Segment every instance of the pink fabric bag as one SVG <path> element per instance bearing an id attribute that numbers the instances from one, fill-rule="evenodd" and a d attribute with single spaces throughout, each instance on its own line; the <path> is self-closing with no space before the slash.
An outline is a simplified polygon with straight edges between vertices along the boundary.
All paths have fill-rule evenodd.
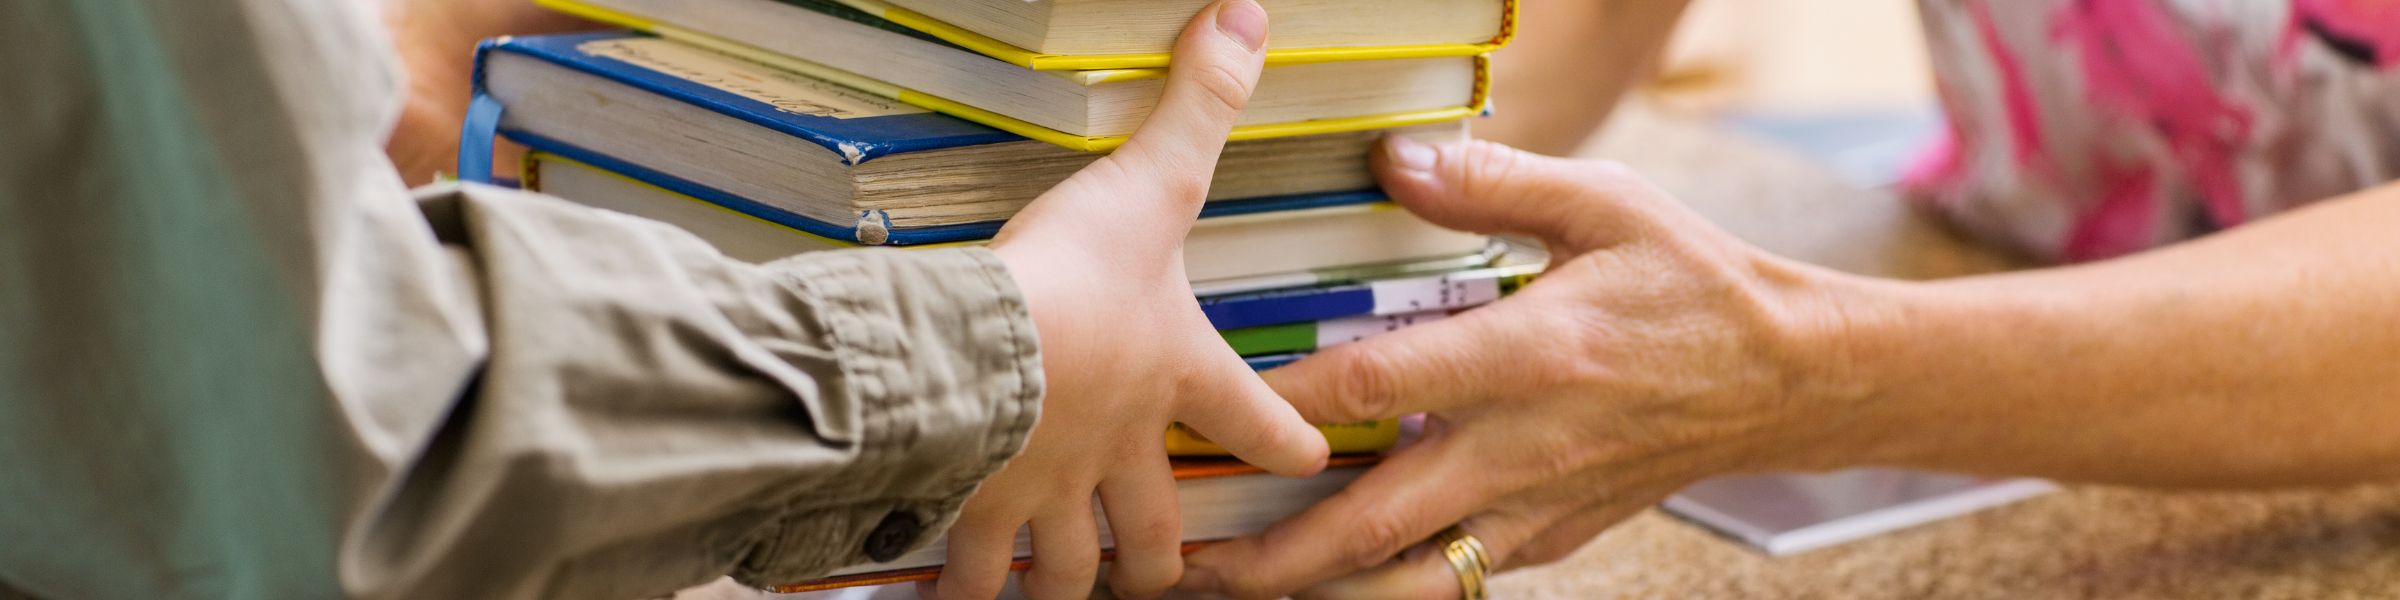
<path id="1" fill-rule="evenodd" d="M 2127 254 L 2255 220 L 2303 204 L 2375 185 L 2400 176 L 2400 27 L 2400 0 L 1920 0 L 1940 93 L 1951 122 L 1949 134 L 1917 160 L 1903 177 L 1901 190 L 1973 235 L 2052 261 L 2088 261 Z"/>

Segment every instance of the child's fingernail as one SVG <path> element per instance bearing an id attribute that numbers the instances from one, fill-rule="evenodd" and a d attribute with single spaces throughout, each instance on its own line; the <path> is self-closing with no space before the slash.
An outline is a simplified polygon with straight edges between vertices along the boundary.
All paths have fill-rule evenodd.
<path id="1" fill-rule="evenodd" d="M 1232 0 L 1223 3 L 1218 12 L 1216 21 L 1220 31 L 1249 51 L 1258 51 L 1263 45 L 1268 23 L 1267 16 L 1259 5 L 1249 0 Z"/>
<path id="2" fill-rule="evenodd" d="M 1187 567 L 1181 580 L 1176 588 L 1188 592 L 1199 592 L 1208 593 L 1217 591 L 1220 584 L 1217 576 L 1213 571 L 1203 568 Z"/>
<path id="3" fill-rule="evenodd" d="M 1393 166 L 1403 170 L 1421 172 L 1431 172 L 1438 159 L 1438 150 L 1431 146 L 1402 135 L 1386 135 L 1387 157 Z"/>

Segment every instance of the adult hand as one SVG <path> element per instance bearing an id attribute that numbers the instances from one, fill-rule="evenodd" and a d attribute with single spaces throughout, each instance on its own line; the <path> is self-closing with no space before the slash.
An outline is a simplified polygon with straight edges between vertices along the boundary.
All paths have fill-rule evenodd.
<path id="1" fill-rule="evenodd" d="M 1616 164 L 1541 157 L 1482 142 L 1436 148 L 1391 136 L 1373 161 L 1379 180 L 1394 199 L 1436 224 L 1473 231 L 1525 233 L 1541 237 L 1556 258 L 1541 279 L 1507 299 L 1450 319 L 1334 348 L 1265 375 L 1270 384 L 1314 423 L 1351 422 L 1428 412 L 1423 441 L 1392 455 L 1341 493 L 1259 535 L 1216 545 L 1191 555 L 1183 589 L 1265 599 L 1294 593 L 1317 598 L 1457 598 L 1459 580 L 1438 551 L 1418 544 L 1454 523 L 1481 540 L 1502 569 L 1557 560 L 1606 528 L 1698 479 L 1723 472 L 1811 466 L 1812 449 L 1840 435 L 1840 407 L 1791 400 L 1815 395 L 1816 365 L 1840 365 L 1818 335 L 1842 324 L 1829 316 L 1826 281 L 1841 276 L 1773 258 L 1730 237 Z"/>
<path id="2" fill-rule="evenodd" d="M 1322 469 L 1327 452 L 1325 439 L 1246 367 L 1209 325 L 1192 294 L 1182 261 L 1182 243 L 1203 204 L 1217 158 L 1263 67 L 1267 14 L 1252 0 L 1222 0 L 1201 11 L 1179 40 L 1160 105 L 1125 145 L 1040 197 L 1010 221 L 991 244 L 1025 292 L 1040 337 L 1048 394 L 1027 448 L 971 497 L 949 535 L 948 562 L 938 582 L 919 589 L 943 600 L 992 599 L 1006 579 L 1017 530 L 1031 523 L 1035 557 L 1019 588 L 1035 600 L 1087 598 L 1092 590 L 1100 548 L 1091 500 L 1096 490 L 1112 529 L 1116 550 L 1110 584 L 1119 597 L 1140 599 L 1159 594 L 1181 577 L 1181 522 L 1162 437 L 1169 424 L 1180 420 L 1252 463 L 1285 476 L 1306 476 Z"/>

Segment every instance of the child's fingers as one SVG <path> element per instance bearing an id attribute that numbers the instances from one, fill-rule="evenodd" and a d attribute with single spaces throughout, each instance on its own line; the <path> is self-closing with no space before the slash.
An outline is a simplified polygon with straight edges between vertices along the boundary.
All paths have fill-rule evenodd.
<path id="1" fill-rule="evenodd" d="M 1213 350 L 1199 354 L 1210 358 L 1195 381 L 1189 382 L 1179 404 L 1176 418 L 1247 462 L 1284 477 L 1311 476 L 1322 469 L 1328 457 L 1327 440 L 1221 342 Z"/>
<path id="2" fill-rule="evenodd" d="M 934 587 L 937 600 L 989 600 L 996 597 L 1004 585 L 1014 556 L 1016 532 L 1026 519 L 1021 516 L 1005 516 L 971 501 L 948 532 L 946 551 L 947 560 Z"/>
<path id="3" fill-rule="evenodd" d="M 1126 600 L 1145 600 L 1161 593 L 1181 579 L 1182 563 L 1180 548 L 1182 532 L 1175 482 L 1160 448 L 1151 451 L 1142 459 L 1120 465 L 1100 484 L 1099 492 L 1115 542 L 1115 558 L 1110 570 L 1110 586 L 1115 595 Z"/>
<path id="4" fill-rule="evenodd" d="M 1060 490 L 1069 497 L 1048 503 L 1032 518 L 1033 566 L 1020 579 L 1019 589 L 1031 600 L 1084 600 L 1091 595 L 1096 577 L 1100 551 L 1095 513 L 1088 494 L 1069 490 Z"/>

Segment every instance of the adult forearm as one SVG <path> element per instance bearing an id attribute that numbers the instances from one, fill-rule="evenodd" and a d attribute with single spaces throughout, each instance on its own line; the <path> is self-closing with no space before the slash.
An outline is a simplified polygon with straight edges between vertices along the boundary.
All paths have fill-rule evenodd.
<path id="1" fill-rule="evenodd" d="M 2081 266 L 1923 284 L 1858 282 L 1846 319 L 1845 370 L 1862 413 L 1859 459 L 1935 468 L 2129 484 L 2223 486 L 2330 484 L 2400 478 L 2400 316 L 2400 245 L 2400 186 L 2386 186 L 2197 241 L 2119 260 Z"/>

